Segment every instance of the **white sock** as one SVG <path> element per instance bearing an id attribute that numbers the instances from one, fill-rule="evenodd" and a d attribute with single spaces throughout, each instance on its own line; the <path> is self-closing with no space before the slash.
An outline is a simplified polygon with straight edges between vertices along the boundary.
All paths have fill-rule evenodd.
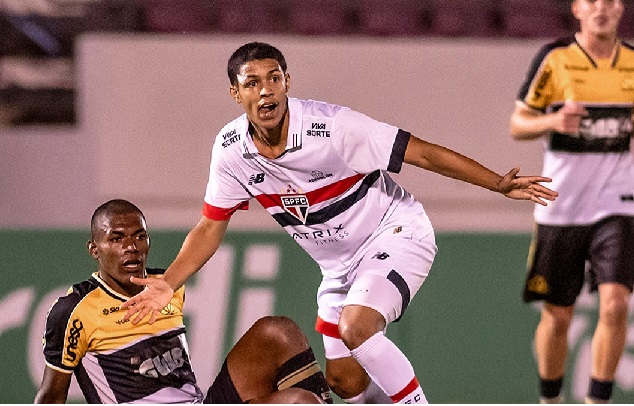
<path id="1" fill-rule="evenodd" d="M 351 350 L 351 354 L 365 370 L 373 381 L 391 398 L 392 402 L 397 403 L 404 401 L 408 403 L 428 403 L 417 380 L 412 366 L 407 358 L 396 345 L 385 336 L 383 332 L 378 332 L 356 348 Z"/>
<path id="2" fill-rule="evenodd" d="M 393 403 L 391 399 L 375 382 L 371 380 L 367 388 L 363 392 L 358 395 L 348 399 L 342 399 L 345 403 L 352 404 L 388 404 Z"/>

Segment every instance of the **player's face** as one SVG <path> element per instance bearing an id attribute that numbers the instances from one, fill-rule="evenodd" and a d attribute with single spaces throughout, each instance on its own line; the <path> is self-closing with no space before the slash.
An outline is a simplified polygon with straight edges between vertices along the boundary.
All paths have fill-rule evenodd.
<path id="1" fill-rule="evenodd" d="M 575 0 L 572 4 L 572 10 L 574 15 L 580 22 L 582 32 L 586 32 L 599 37 L 608 37 L 616 35 L 617 29 L 620 21 L 623 14 L 624 8 L 623 4 L 621 0 Z"/>
<path id="2" fill-rule="evenodd" d="M 137 213 L 129 213 L 121 215 L 102 216 L 98 233 L 87 245 L 90 255 L 98 261 L 99 269 L 99 275 L 113 290 L 126 295 L 133 295 L 143 288 L 133 284 L 129 280 L 131 276 L 144 277 L 147 257 L 149 250 L 149 237 L 143 217 Z"/>
<path id="3" fill-rule="evenodd" d="M 284 73 L 278 62 L 274 59 L 251 60 L 242 65 L 237 76 L 238 84 L 230 86 L 230 93 L 237 103 L 241 104 L 250 122 L 255 126 L 265 130 L 275 129 L 283 121 L 287 108 L 287 97 L 290 81 L 289 75 Z"/>

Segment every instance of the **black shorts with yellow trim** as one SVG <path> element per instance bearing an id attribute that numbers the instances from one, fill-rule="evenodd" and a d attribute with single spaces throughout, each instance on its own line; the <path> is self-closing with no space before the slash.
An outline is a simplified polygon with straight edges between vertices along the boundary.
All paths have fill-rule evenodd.
<path id="1" fill-rule="evenodd" d="M 528 271 L 523 296 L 525 302 L 540 300 L 559 306 L 570 306 L 574 304 L 587 278 L 591 291 L 595 291 L 601 283 L 619 283 L 627 287 L 631 292 L 634 286 L 634 216 L 611 216 L 591 225 L 557 226 L 537 224 L 534 233 L 528 260 Z"/>

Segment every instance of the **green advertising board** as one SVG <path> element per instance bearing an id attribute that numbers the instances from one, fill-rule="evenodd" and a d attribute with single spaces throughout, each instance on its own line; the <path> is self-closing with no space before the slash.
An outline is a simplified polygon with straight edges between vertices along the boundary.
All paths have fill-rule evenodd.
<path id="1" fill-rule="evenodd" d="M 410 358 L 429 401 L 433 403 L 536 403 L 538 384 L 532 348 L 533 332 L 539 317 L 537 305 L 525 305 L 520 299 L 529 234 L 442 233 L 437 236 L 439 251 L 429 277 L 401 320 L 389 328 L 388 334 Z M 313 329 L 316 313 L 315 296 L 320 279 L 319 268 L 284 232 L 229 232 L 217 255 L 187 284 L 185 313 L 190 348 L 195 370 L 201 386 L 206 387 L 218 370 L 226 353 L 235 340 L 259 317 L 266 314 L 286 315 L 297 321 L 308 336 L 323 367 L 324 363 L 321 338 Z M 96 266 L 85 250 L 88 231 L 70 230 L 0 230 L 0 346 L 0 403 L 32 403 L 43 369 L 41 339 L 45 315 L 52 302 L 72 284 L 87 278 Z M 590 342 L 597 315 L 597 306 L 594 296 L 585 294 L 579 299 L 570 337 L 570 351 L 565 389 L 566 401 L 575 403 L 583 400 L 587 386 L 590 357 Z M 614 403 L 634 403 L 634 317 L 630 316 L 628 344 L 617 374 Z M 185 231 L 156 231 L 152 233 L 151 267 L 166 267 L 175 256 L 185 236 Z M 82 402 L 83 398 L 74 385 L 68 402 Z"/>

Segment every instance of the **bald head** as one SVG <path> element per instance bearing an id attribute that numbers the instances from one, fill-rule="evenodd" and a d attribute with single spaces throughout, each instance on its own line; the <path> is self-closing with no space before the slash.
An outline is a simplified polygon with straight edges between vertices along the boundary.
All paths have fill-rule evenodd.
<path id="1" fill-rule="evenodd" d="M 99 206 L 92 215 L 91 222 L 91 237 L 93 240 L 97 237 L 98 233 L 102 226 L 104 219 L 110 219 L 115 216 L 128 214 L 132 213 L 137 214 L 145 221 L 145 217 L 139 208 L 127 200 L 119 199 L 113 199 Z"/>

